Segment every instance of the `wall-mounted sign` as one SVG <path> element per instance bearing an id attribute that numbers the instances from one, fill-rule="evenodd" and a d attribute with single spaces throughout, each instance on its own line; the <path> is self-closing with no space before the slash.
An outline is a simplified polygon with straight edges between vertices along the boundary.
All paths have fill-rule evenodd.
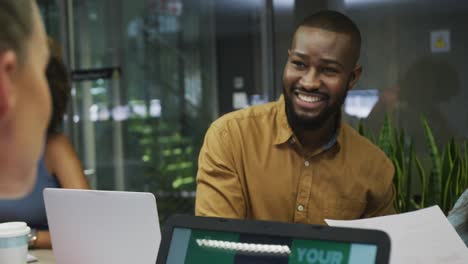
<path id="1" fill-rule="evenodd" d="M 432 31 L 430 36 L 431 50 L 432 53 L 437 53 L 450 52 L 451 47 L 450 36 L 450 31 L 448 30 L 439 30 L 437 31 Z"/>
<path id="2" fill-rule="evenodd" d="M 238 90 L 243 89 L 244 87 L 244 78 L 241 76 L 236 76 L 235 78 L 234 76 L 233 83 L 233 87 Z"/>
<path id="3" fill-rule="evenodd" d="M 121 74 L 121 70 L 120 67 L 113 67 L 111 68 L 90 69 L 78 70 L 73 70 L 71 74 L 72 78 L 72 81 L 78 82 L 81 81 L 91 81 L 101 79 L 110 79 Z"/>

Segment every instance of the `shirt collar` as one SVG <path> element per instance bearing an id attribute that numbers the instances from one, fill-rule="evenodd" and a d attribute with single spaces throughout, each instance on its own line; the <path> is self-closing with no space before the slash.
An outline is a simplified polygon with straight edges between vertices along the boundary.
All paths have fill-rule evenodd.
<path id="1" fill-rule="evenodd" d="M 275 123 L 276 130 L 273 132 L 277 134 L 276 135 L 274 143 L 274 145 L 277 145 L 285 143 L 293 137 L 293 131 L 288 122 L 286 113 L 284 97 L 285 96 L 281 95 L 276 104 L 277 112 Z"/>
<path id="2" fill-rule="evenodd" d="M 275 130 L 276 135 L 275 140 L 273 144 L 278 145 L 288 142 L 290 140 L 294 140 L 294 134 L 292 129 L 289 125 L 287 118 L 284 97 L 285 96 L 281 95 L 276 104 L 277 109 L 277 113 L 275 121 L 276 123 L 276 132 Z M 338 127 L 336 131 L 330 141 L 324 145 L 321 149 L 324 151 L 330 149 L 337 143 L 340 145 L 343 139 L 343 129 L 344 125 L 342 121 L 340 116 L 338 123 Z"/>

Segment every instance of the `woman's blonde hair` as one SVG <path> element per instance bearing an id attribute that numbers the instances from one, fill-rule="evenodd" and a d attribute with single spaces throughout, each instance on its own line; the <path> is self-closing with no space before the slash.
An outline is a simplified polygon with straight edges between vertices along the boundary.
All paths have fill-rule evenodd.
<path id="1" fill-rule="evenodd" d="M 0 34 L 0 54 L 8 50 L 13 50 L 19 58 L 20 62 L 24 60 L 25 52 L 25 45 L 32 33 L 33 29 L 33 4 L 32 0 L 0 0 L 0 23 L 1 27 Z"/>

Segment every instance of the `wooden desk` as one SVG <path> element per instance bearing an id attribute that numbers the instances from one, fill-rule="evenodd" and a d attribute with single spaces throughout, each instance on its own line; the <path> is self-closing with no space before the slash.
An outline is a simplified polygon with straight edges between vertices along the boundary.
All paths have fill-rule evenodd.
<path id="1" fill-rule="evenodd" d="M 56 264 L 55 256 L 53 254 L 52 250 L 38 249 L 34 250 L 30 250 L 28 253 L 38 258 L 39 261 L 37 262 L 32 262 L 35 264 Z"/>

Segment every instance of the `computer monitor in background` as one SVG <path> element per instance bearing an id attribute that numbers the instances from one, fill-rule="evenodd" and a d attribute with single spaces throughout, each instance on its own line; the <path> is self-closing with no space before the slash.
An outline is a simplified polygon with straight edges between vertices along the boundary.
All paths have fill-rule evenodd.
<path id="1" fill-rule="evenodd" d="M 156 264 L 196 264 L 200 263 L 211 264 L 233 264 L 237 263 L 248 264 L 252 263 L 259 264 L 263 263 L 276 264 L 297 264 L 301 263 L 314 264 L 385 264 L 389 262 L 390 246 L 390 240 L 387 234 L 381 231 L 373 230 L 341 228 L 325 226 L 258 221 L 250 221 L 177 215 L 166 222 L 163 229 L 163 236 Z"/>

